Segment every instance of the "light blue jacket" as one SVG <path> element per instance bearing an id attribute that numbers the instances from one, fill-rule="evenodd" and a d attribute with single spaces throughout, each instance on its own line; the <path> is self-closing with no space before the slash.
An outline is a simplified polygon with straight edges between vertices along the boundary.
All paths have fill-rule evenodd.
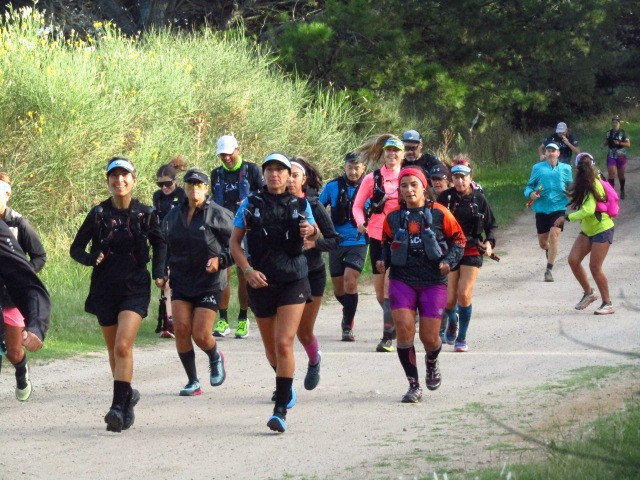
<path id="1" fill-rule="evenodd" d="M 537 191 L 541 187 L 540 194 L 540 198 L 534 201 L 531 207 L 534 212 L 548 214 L 558 211 L 565 210 L 569 202 L 566 193 L 572 182 L 572 170 L 570 165 L 559 162 L 554 168 L 545 160 L 534 165 L 528 182 L 524 190 L 524 197 L 529 198 L 532 192 Z"/>

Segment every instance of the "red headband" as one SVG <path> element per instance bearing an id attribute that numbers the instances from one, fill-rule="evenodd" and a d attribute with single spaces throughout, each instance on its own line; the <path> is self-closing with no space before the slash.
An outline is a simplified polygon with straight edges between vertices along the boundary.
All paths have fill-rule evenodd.
<path id="1" fill-rule="evenodd" d="M 422 169 L 414 167 L 410 167 L 406 168 L 403 168 L 400 173 L 398 180 L 398 184 L 400 184 L 403 177 L 410 175 L 417 177 L 420 181 L 425 189 L 426 189 L 428 185 L 427 180 Z"/>

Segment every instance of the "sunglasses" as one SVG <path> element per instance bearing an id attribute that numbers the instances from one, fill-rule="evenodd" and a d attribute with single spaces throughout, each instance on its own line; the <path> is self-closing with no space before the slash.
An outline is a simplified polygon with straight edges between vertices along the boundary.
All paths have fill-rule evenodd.
<path id="1" fill-rule="evenodd" d="M 207 188 L 207 184 L 200 182 L 188 182 L 187 181 L 186 186 L 189 187 L 196 189 L 203 189 Z"/>
<path id="2" fill-rule="evenodd" d="M 406 150 L 404 151 L 412 151 L 410 152 L 416 151 L 418 147 L 417 145 L 413 146 L 409 145 L 405 145 L 404 149 Z"/>
<path id="3" fill-rule="evenodd" d="M 171 187 L 174 183 L 174 181 L 170 180 L 172 181 L 157 182 L 156 185 L 160 188 L 167 188 Z"/>

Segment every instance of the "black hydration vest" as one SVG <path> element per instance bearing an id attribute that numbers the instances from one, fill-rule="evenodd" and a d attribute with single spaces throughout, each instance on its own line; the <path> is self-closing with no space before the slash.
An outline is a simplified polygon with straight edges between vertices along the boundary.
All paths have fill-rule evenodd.
<path id="1" fill-rule="evenodd" d="M 374 214 L 378 214 L 383 213 L 387 197 L 383 184 L 384 180 L 380 168 L 373 171 L 373 178 L 374 182 L 373 191 L 369 206 L 366 210 L 365 213 L 366 218 L 370 218 Z"/>
<path id="2" fill-rule="evenodd" d="M 336 226 L 340 226 L 345 224 L 351 222 L 353 226 L 356 226 L 352 215 L 353 200 L 357 194 L 362 178 L 354 186 L 355 189 L 353 194 L 350 198 L 348 191 L 349 185 L 344 175 L 336 179 L 338 186 L 338 198 L 336 207 L 331 209 L 331 217 L 332 223 Z"/>
<path id="3" fill-rule="evenodd" d="M 294 275 L 302 279 L 299 275 L 306 276 L 306 261 L 303 254 L 303 240 L 300 236 L 300 222 L 306 218 L 307 199 L 296 197 L 288 193 L 276 195 L 264 191 L 249 196 L 247 207 L 244 213 L 244 219 L 249 253 L 251 257 L 252 264 L 258 269 L 271 265 L 278 276 Z M 301 265 L 290 261 L 300 259 L 304 264 L 304 273 Z M 278 278 L 280 284 L 296 278 Z"/>
<path id="4" fill-rule="evenodd" d="M 420 211 L 421 223 L 420 237 L 422 241 L 422 247 L 427 258 L 432 261 L 440 261 L 447 253 L 448 247 L 445 241 L 438 241 L 435 231 L 431 227 L 433 220 L 431 210 L 431 202 Z M 401 267 L 407 265 L 410 251 L 410 236 L 408 230 L 408 219 L 410 214 L 409 210 L 399 210 L 400 217 L 398 228 L 395 229 L 395 233 L 390 250 L 391 250 L 390 261 L 391 265 Z"/>
<path id="5" fill-rule="evenodd" d="M 92 239 L 93 245 L 97 245 L 106 257 L 111 254 L 130 255 L 138 266 L 144 266 L 150 261 L 147 239 L 155 216 L 155 208 L 141 204 L 138 200 L 133 199 L 127 215 L 114 212 L 113 208 L 105 208 L 101 205 L 95 206 L 95 220 Z"/>

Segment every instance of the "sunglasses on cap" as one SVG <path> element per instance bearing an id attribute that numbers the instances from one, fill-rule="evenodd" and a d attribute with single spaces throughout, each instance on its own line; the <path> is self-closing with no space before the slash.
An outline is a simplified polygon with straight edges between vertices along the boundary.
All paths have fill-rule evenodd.
<path id="1" fill-rule="evenodd" d="M 169 181 L 157 182 L 156 181 L 156 185 L 160 188 L 167 188 L 171 187 L 174 183 L 173 179 Z"/>

